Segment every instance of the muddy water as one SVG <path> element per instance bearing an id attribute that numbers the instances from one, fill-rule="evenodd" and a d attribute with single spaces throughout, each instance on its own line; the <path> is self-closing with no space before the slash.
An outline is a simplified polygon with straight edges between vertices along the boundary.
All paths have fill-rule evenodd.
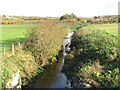
<path id="1" fill-rule="evenodd" d="M 64 64 L 64 59 L 65 55 L 67 55 L 66 51 L 69 51 L 71 49 L 69 47 L 71 42 L 70 38 L 73 34 L 74 33 L 70 33 L 65 37 L 68 38 L 64 40 L 63 45 L 63 55 L 59 58 L 58 62 L 55 63 L 51 65 L 44 75 L 43 74 L 42 79 L 37 81 L 34 86 L 36 88 L 65 88 L 66 86 L 67 78 L 64 73 L 61 72 L 62 68 Z M 67 48 L 66 46 L 67 44 Z"/>
<path id="2" fill-rule="evenodd" d="M 59 61 L 50 66 L 49 68 L 43 76 L 41 80 L 39 81 L 38 79 L 38 81 L 35 85 L 35 87 L 39 88 L 37 87 L 42 88 L 64 88 L 66 84 L 66 77 L 64 73 L 61 73 L 62 65 L 63 67 L 64 62 L 63 61 L 65 60 L 62 60 L 63 59 L 63 55 L 60 61 L 59 59 Z"/>

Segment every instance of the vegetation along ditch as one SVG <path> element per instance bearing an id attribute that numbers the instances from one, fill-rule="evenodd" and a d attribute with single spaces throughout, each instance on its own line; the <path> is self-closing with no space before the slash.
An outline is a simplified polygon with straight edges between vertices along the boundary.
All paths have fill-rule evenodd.
<path id="1" fill-rule="evenodd" d="M 95 88 L 119 88 L 120 86 L 120 75 L 119 66 L 120 62 L 118 54 L 118 37 L 110 34 L 104 31 L 100 30 L 89 29 L 84 27 L 75 32 L 72 39 L 70 48 L 71 48 L 70 52 L 68 54 L 65 58 L 65 62 L 62 70 L 66 75 L 69 80 L 71 80 L 72 87 L 73 86 L 78 88 L 81 87 L 81 83 L 84 82 L 91 85 Z"/>
<path id="2" fill-rule="evenodd" d="M 1 43 L 3 42 L 5 46 L 1 47 L 2 52 L 7 51 L 2 55 L 1 65 L 1 84 L 0 84 L 2 88 L 59 88 L 120 88 L 120 58 L 118 51 L 118 42 L 117 19 L 113 17 L 112 21 L 103 17 L 98 17 L 94 17 L 94 19 L 86 18 L 78 18 L 73 14 L 69 15 L 67 14 L 62 16 L 59 20 L 58 19 L 37 19 L 36 17 L 32 17 L 28 18 L 26 22 L 9 21 L 12 23 L 7 23 L 9 20 L 4 17 L 3 20 L 3 24 L 15 24 L 13 25 L 3 25 L 3 33 L 2 37 L 3 39 Z M 11 52 L 11 45 L 15 44 L 13 49 L 13 45 L 12 50 L 14 53 Z M 101 18 L 103 20 L 98 21 Z M 11 29 L 13 31 L 11 34 Z M 109 17 L 112 18 L 112 16 Z M 22 34 L 25 33 L 25 35 Z M 25 17 L 20 17 L 23 18 Z"/>

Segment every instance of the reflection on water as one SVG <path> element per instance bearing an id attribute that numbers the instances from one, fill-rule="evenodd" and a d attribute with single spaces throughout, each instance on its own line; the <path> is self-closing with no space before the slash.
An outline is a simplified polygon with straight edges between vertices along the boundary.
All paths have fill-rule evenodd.
<path id="1" fill-rule="evenodd" d="M 48 71 L 46 71 L 46 72 L 43 76 L 41 80 L 38 80 L 34 86 L 37 88 L 65 88 L 66 82 L 66 76 L 62 73 L 61 72 L 62 67 L 64 63 L 63 56 L 59 59 L 61 60 L 57 60 L 59 61 L 55 63 L 49 67 Z"/>
<path id="2" fill-rule="evenodd" d="M 67 79 L 64 73 L 61 73 L 61 70 L 64 64 L 64 57 L 68 54 L 65 52 L 67 52 L 71 49 L 69 47 L 71 43 L 70 37 L 75 33 L 72 32 L 70 33 L 65 37 L 68 38 L 64 40 L 63 45 L 63 55 L 59 58 L 58 62 L 55 63 L 51 65 L 44 75 L 43 74 L 42 79 L 38 80 L 34 85 L 35 88 L 65 88 L 66 86 Z"/>

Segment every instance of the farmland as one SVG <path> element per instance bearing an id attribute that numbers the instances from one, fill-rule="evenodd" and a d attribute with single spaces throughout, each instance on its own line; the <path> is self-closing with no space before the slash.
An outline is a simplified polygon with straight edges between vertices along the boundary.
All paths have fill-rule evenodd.
<path id="1" fill-rule="evenodd" d="M 2 41 L 0 41 L 1 44 L 0 45 L 1 47 L 0 48 L 1 50 L 4 45 L 8 51 L 8 49 L 11 49 L 11 44 L 17 44 L 19 42 L 23 42 L 26 36 L 25 36 L 28 30 L 30 30 L 30 29 L 35 27 L 37 25 L 35 24 L 18 24 L 20 25 L 16 24 L 14 25 L 2 25 Z M 66 28 L 66 27 L 71 25 L 73 23 L 68 23 L 64 24 L 60 24 L 60 25 L 62 28 Z"/>
<path id="2" fill-rule="evenodd" d="M 118 32 L 120 20 L 120 15 L 116 14 L 120 9 L 117 9 L 119 0 L 95 0 L 93 1 L 87 0 L 87 2 L 82 0 L 68 0 L 70 1 L 64 0 L 65 1 L 59 0 L 51 0 L 47 1 L 43 0 L 31 0 L 27 1 L 13 0 L 1 0 L 2 2 L 0 6 L 1 7 L 0 24 L 0 57 L 0 88 L 1 90 L 13 88 L 13 89 L 36 88 L 40 89 L 44 88 L 57 89 L 57 88 L 70 89 L 78 88 L 82 89 L 87 88 L 85 89 L 113 88 L 120 89 L 120 47 L 119 43 L 120 41 Z"/>
<path id="3" fill-rule="evenodd" d="M 99 30 L 103 30 L 107 32 L 112 35 L 117 36 L 118 36 L 118 24 L 116 23 L 112 24 L 90 24 L 86 27 L 88 28 L 91 29 Z"/>
<path id="4" fill-rule="evenodd" d="M 24 40 L 25 36 L 25 35 L 27 32 L 27 30 L 35 26 L 36 25 L 2 25 L 2 41 L 0 42 L 2 42 L 1 46 L 3 46 L 3 45 L 7 47 L 7 49 L 10 49 L 11 44 L 15 44 L 20 41 L 21 42 Z"/>
<path id="5" fill-rule="evenodd" d="M 0 41 L 2 43 L 1 46 L 6 46 L 7 51 L 9 49 L 11 49 L 11 44 L 18 44 L 16 43 L 20 42 L 24 41 L 25 37 L 25 34 L 28 32 L 26 31 L 33 27 L 37 25 L 33 24 L 25 24 L 27 25 L 22 24 L 20 25 L 2 25 L 2 41 Z M 85 28 L 97 30 L 102 30 L 114 36 L 118 36 L 118 24 L 116 23 L 112 23 L 114 24 L 89 24 L 86 26 L 85 27 Z M 75 27 L 71 25 L 74 23 L 63 23 L 65 24 L 60 24 L 60 26 L 64 28 L 68 26 L 70 26 L 74 27 L 72 29 L 74 32 L 78 26 L 79 27 L 81 24 L 78 23 L 78 25 L 76 22 L 75 26 L 77 27 Z M 1 49 L 3 48 L 1 47 L 0 47 Z"/>
<path id="6" fill-rule="evenodd" d="M 64 30 L 64 28 L 59 28 L 57 23 L 56 23 L 52 21 L 46 21 L 48 22 L 44 22 L 39 25 L 38 28 L 34 28 L 34 29 L 31 27 L 37 26 L 35 25 L 31 25 L 33 26 L 27 25 L 5 25 L 3 29 L 5 31 L 6 29 L 6 32 L 4 32 L 2 38 L 3 36 L 3 42 L 9 41 L 12 45 L 12 42 L 15 42 L 22 41 L 26 38 L 26 39 L 26 41 L 24 41 L 25 45 L 25 46 L 21 44 L 19 48 L 15 49 L 15 53 L 14 54 L 10 52 L 11 53 L 4 54 L 2 66 L 2 85 L 4 88 L 6 84 L 11 77 L 13 73 L 17 71 L 17 69 L 20 69 L 21 73 L 21 78 L 25 78 L 21 80 L 23 81 L 22 85 L 25 84 L 25 85 L 27 84 L 26 81 L 27 81 L 34 77 L 34 76 L 39 74 L 40 76 L 40 73 L 43 73 L 43 68 L 41 68 L 41 65 L 44 65 L 49 64 L 56 61 L 57 60 L 56 56 L 58 56 L 59 52 L 61 49 L 62 43 L 67 33 L 67 30 Z M 28 29 L 31 28 L 29 32 L 28 31 L 27 37 L 26 37 L 25 37 L 24 33 L 27 33 L 27 29 Z M 65 26 L 62 27 L 66 27 L 66 24 Z M 27 79 L 27 80 L 24 79 L 28 78 Z M 32 67 L 34 68 L 31 68 Z"/>
<path id="7" fill-rule="evenodd" d="M 63 71 L 67 77 L 69 79 L 73 81 L 73 83 L 77 82 L 79 80 L 77 79 L 84 81 L 82 82 L 88 83 L 96 87 L 118 87 L 119 85 L 118 86 L 119 81 L 116 80 L 119 78 L 119 67 L 117 67 L 119 62 L 118 57 L 117 55 L 116 57 L 116 49 L 117 43 L 115 42 L 119 38 L 115 38 L 118 36 L 118 27 L 117 23 L 113 23 L 96 24 L 87 23 L 75 22 L 67 22 L 62 23 L 60 22 L 59 24 L 61 28 L 58 28 L 58 24 L 55 22 L 53 22 L 46 21 L 38 25 L 38 28 L 33 28 L 37 26 L 35 25 L 37 24 L 25 24 L 3 25 L 2 28 L 2 42 L 1 40 L 2 45 L 6 46 L 7 50 L 11 49 L 11 44 L 16 44 L 19 42 L 24 42 L 24 43 L 23 47 L 16 50 L 14 55 L 12 54 L 13 56 L 8 55 L 4 56 L 4 60 L 3 66 L 7 67 L 3 68 L 4 72 L 3 76 L 3 84 L 4 86 L 7 82 L 7 76 L 9 76 L 10 77 L 13 72 L 17 70 L 17 68 L 21 68 L 21 73 L 22 78 L 26 78 L 31 80 L 32 77 L 37 75 L 39 74 L 43 74 L 45 69 L 41 67 L 52 63 L 57 61 L 58 52 L 61 50 L 62 43 L 66 36 L 68 32 L 66 31 L 69 30 L 75 32 L 75 36 L 74 34 L 71 41 L 71 47 L 70 45 L 71 50 L 65 58 L 65 63 L 63 67 Z M 31 65 L 32 69 L 32 73 L 29 69 L 29 65 Z M 9 70 L 9 67 L 13 68 L 12 70 Z M 110 77 L 109 78 L 104 75 L 109 75 Z M 31 30 L 28 34 L 27 30 Z M 111 84 L 111 86 L 109 86 L 109 81 Z M 29 75 L 30 76 L 26 77 L 28 73 Z M 19 65 L 15 63 L 19 62 Z M 14 69 L 13 66 L 17 67 Z M 25 85 L 27 84 L 23 81 Z M 112 73 L 116 72 L 116 74 Z M 111 77 L 114 76 L 115 78 Z M 26 36 L 27 33 L 27 38 Z M 31 60 L 32 62 L 29 61 Z M 28 65 L 27 67 L 25 66 Z M 25 69 L 25 74 L 24 72 Z M 108 73 L 111 72 L 110 74 Z M 104 81 L 106 80 L 107 82 Z"/>

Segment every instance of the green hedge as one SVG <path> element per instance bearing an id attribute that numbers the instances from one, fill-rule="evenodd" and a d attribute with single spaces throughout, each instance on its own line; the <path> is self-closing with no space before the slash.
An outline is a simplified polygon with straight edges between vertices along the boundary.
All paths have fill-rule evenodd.
<path id="1" fill-rule="evenodd" d="M 32 52 L 32 53 L 35 57 L 37 63 L 45 65 L 46 64 L 56 61 L 56 57 L 61 49 L 61 47 L 63 43 L 63 41 L 67 33 L 67 30 L 64 30 L 64 28 L 61 28 L 58 23 L 59 22 L 51 21 L 45 21 L 47 22 L 43 22 L 39 24 L 37 28 L 32 29 L 28 34 L 27 39 L 25 43 L 25 48 L 26 48 Z"/>
<path id="2" fill-rule="evenodd" d="M 65 64 L 63 68 L 63 73 L 64 71 L 70 80 L 71 78 L 74 82 L 79 80 L 77 79 L 79 79 L 96 87 L 120 87 L 119 82 L 120 84 L 120 65 L 119 67 L 120 62 L 117 50 L 118 44 L 118 38 L 114 36 L 112 36 L 107 33 L 103 31 L 89 30 L 83 29 L 78 30 L 73 37 L 71 47 L 71 51 L 68 55 L 65 60 Z"/>

